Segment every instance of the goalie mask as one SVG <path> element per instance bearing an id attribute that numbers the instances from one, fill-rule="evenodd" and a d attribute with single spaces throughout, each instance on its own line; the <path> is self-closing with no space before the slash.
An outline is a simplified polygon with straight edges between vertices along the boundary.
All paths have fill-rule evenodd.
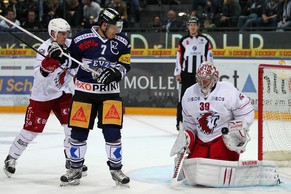
<path id="1" fill-rule="evenodd" d="M 201 65 L 198 69 L 197 73 L 196 74 L 196 80 L 199 85 L 202 92 L 205 96 L 208 96 L 211 90 L 217 82 L 219 77 L 219 74 L 216 68 L 213 64 L 213 63 L 205 61 Z"/>
<path id="2" fill-rule="evenodd" d="M 48 32 L 51 38 L 53 38 L 53 40 L 56 40 L 57 38 L 57 34 L 60 32 L 64 32 L 68 33 L 68 36 L 70 36 L 71 32 L 71 28 L 67 21 L 61 18 L 57 18 L 50 20 L 50 21 L 48 25 Z M 55 37 L 52 36 L 52 30 L 55 34 Z"/>

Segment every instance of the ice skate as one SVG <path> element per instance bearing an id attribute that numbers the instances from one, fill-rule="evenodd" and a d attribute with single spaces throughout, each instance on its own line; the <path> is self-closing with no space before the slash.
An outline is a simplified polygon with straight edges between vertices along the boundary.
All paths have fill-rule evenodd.
<path id="1" fill-rule="evenodd" d="M 72 185 L 76 185 L 80 184 L 80 180 L 82 176 L 82 170 L 81 168 L 77 169 L 75 169 L 71 168 L 67 170 L 66 174 L 61 176 L 60 181 L 61 179 L 61 183 L 60 186 Z"/>
<path id="2" fill-rule="evenodd" d="M 125 175 L 122 171 L 123 170 L 110 170 L 111 175 L 113 180 L 115 181 L 116 185 L 116 186 L 120 186 L 129 187 L 130 178 Z"/>
<path id="3" fill-rule="evenodd" d="M 87 175 L 88 167 L 85 165 L 83 165 L 82 170 L 82 177 L 88 176 Z M 70 164 L 70 159 L 66 159 L 65 167 L 66 169 L 70 169 L 71 165 Z"/>
<path id="4" fill-rule="evenodd" d="M 10 178 L 12 175 L 13 174 L 14 174 L 16 170 L 15 167 L 16 163 L 16 159 L 13 158 L 9 155 L 8 155 L 5 160 L 4 163 L 5 164 L 3 169 L 4 169 L 5 174 Z"/>

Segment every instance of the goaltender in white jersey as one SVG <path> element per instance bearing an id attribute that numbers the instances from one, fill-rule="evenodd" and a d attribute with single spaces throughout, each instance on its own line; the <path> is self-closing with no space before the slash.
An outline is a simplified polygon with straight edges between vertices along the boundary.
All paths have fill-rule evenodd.
<path id="1" fill-rule="evenodd" d="M 249 98 L 235 88 L 233 84 L 223 81 L 218 82 L 219 74 L 214 65 L 210 62 L 203 62 L 196 73 L 196 77 L 197 83 L 187 89 L 182 99 L 182 104 L 183 124 L 184 130 L 181 130 L 171 151 L 171 156 L 177 154 L 176 164 L 174 176 L 179 174 L 179 165 L 182 164 L 182 169 L 180 175 L 181 180 L 184 176 L 187 183 L 191 185 L 199 184 L 207 186 L 220 187 L 247 186 L 258 185 L 274 185 L 278 183 L 278 178 L 276 170 L 276 166 L 274 162 L 248 161 L 239 161 L 240 154 L 244 152 L 250 139 L 248 132 L 250 126 L 254 120 L 254 109 Z"/>

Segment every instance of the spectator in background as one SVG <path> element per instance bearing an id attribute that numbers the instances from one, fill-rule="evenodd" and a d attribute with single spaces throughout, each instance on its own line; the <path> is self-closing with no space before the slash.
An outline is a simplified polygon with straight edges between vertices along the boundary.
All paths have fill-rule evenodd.
<path id="1" fill-rule="evenodd" d="M 239 3 L 235 0 L 224 0 L 224 3 L 222 7 L 222 11 L 221 15 L 215 18 L 214 21 L 215 25 L 218 27 L 236 27 L 238 18 L 241 12 L 241 8 Z"/>
<path id="2" fill-rule="evenodd" d="M 5 14 L 6 19 L 11 20 L 9 21 L 16 23 L 14 24 L 20 25 L 19 19 L 18 21 L 16 18 L 15 11 L 12 9 L 6 11 L 6 16 Z M 0 23 L 0 28 L 9 29 L 16 29 L 15 27 L 4 20 L 1 20 Z"/>
<path id="3" fill-rule="evenodd" d="M 153 17 L 151 26 L 147 27 L 149 28 L 148 31 L 151 32 L 161 32 L 162 30 L 162 26 L 161 17 L 158 15 L 157 15 Z"/>
<path id="4" fill-rule="evenodd" d="M 103 8 L 109 7 L 108 6 L 111 1 L 109 0 L 96 0 L 97 3 Z"/>
<path id="5" fill-rule="evenodd" d="M 255 21 L 256 27 L 264 27 L 277 28 L 278 23 L 280 19 L 280 15 L 282 15 L 283 9 L 280 1 L 278 0 L 266 0 L 265 4 L 264 4 L 262 12 L 262 16 L 256 19 Z M 270 30 L 269 28 L 268 30 Z"/>
<path id="6" fill-rule="evenodd" d="M 237 27 L 242 31 L 248 27 L 250 27 L 250 23 L 251 25 L 256 19 L 262 15 L 263 0 L 249 0 L 246 7 L 245 6 L 245 10 L 243 10 L 243 13 L 246 15 L 240 15 L 238 19 Z"/>
<path id="7" fill-rule="evenodd" d="M 29 10 L 27 14 L 27 16 L 25 20 L 24 21 L 21 26 L 26 29 L 35 30 L 41 30 L 42 28 L 42 26 L 37 17 L 37 15 L 35 11 L 36 10 Z"/>
<path id="8" fill-rule="evenodd" d="M 83 23 L 83 7 L 82 3 L 79 2 L 79 0 L 65 0 L 64 17 L 65 20 L 69 23 L 71 27 L 75 28 L 77 27 L 81 27 Z"/>
<path id="9" fill-rule="evenodd" d="M 39 15 L 38 11 L 39 9 L 38 0 L 19 0 L 16 5 L 16 14 L 17 18 L 20 22 L 22 24 L 27 17 L 30 10 L 35 10 L 36 15 Z"/>
<path id="10" fill-rule="evenodd" d="M 138 23 L 139 23 L 140 19 L 140 15 L 143 10 L 143 8 L 141 6 L 140 0 L 126 0 L 126 4 L 128 5 L 128 18 L 130 27 L 135 27 L 135 24 Z"/>
<path id="11" fill-rule="evenodd" d="M 43 21 L 44 26 L 47 26 L 49 22 L 51 19 L 63 17 L 62 10 L 60 3 L 60 0 L 46 0 L 43 7 Z"/>
<path id="12" fill-rule="evenodd" d="M 282 32 L 285 31 L 286 28 L 290 28 L 291 26 L 291 0 L 284 0 L 283 5 L 283 13 L 281 17 L 280 17 L 281 19 L 279 23 L 278 22 L 278 26 L 277 30 L 278 32 Z"/>
<path id="13" fill-rule="evenodd" d="M 169 10 L 168 10 L 167 14 L 167 18 L 163 23 L 163 27 L 167 32 L 181 30 L 182 24 L 183 23 L 177 20 L 177 15 L 175 11 L 171 9 Z"/>
<path id="14" fill-rule="evenodd" d="M 198 11 L 194 10 L 193 10 L 189 13 L 189 17 L 194 16 L 199 18 L 199 16 Z"/>
<path id="15" fill-rule="evenodd" d="M 2 16 L 6 16 L 9 9 L 10 10 L 14 10 L 15 15 L 16 17 L 16 0 L 0 0 L 0 13 Z M 0 20 L 1 22 L 1 18 Z"/>
<path id="16" fill-rule="evenodd" d="M 192 10 L 198 11 L 199 13 L 199 6 L 201 6 L 201 10 L 204 11 L 206 9 L 207 3 L 208 0 L 191 0 L 192 8 Z"/>
<path id="17" fill-rule="evenodd" d="M 84 27 L 87 28 L 91 27 L 94 22 L 95 24 L 98 20 L 98 17 L 101 11 L 101 9 L 100 5 L 96 2 L 92 0 L 82 0 L 83 5 L 84 23 Z"/>
<path id="18" fill-rule="evenodd" d="M 203 21 L 203 25 L 202 32 L 205 33 L 214 29 L 215 28 L 215 24 L 212 23 L 211 19 L 207 19 L 207 18 Z"/>
<path id="19" fill-rule="evenodd" d="M 126 2 L 125 2 L 121 0 L 112 0 L 110 4 L 109 3 L 108 8 L 112 8 L 118 12 L 121 17 L 121 18 L 123 21 L 123 27 L 126 28 L 129 26 L 128 17 L 127 6 Z"/>

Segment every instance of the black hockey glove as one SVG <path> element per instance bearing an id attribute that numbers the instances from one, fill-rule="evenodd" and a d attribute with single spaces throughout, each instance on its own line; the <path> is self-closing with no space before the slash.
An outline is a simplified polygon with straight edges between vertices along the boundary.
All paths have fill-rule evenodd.
<path id="1" fill-rule="evenodd" d="M 104 83 L 105 85 L 109 85 L 110 83 L 114 81 L 118 82 L 120 81 L 122 77 L 121 73 L 118 69 L 114 68 L 108 68 L 104 70 L 99 76 L 97 80 L 101 83 Z"/>
<path id="2" fill-rule="evenodd" d="M 55 41 L 53 41 L 51 47 L 50 45 L 48 49 L 48 53 L 50 57 L 51 58 L 57 60 L 62 64 L 64 63 L 67 58 L 67 56 L 66 58 L 63 54 L 63 52 L 67 52 Z"/>

